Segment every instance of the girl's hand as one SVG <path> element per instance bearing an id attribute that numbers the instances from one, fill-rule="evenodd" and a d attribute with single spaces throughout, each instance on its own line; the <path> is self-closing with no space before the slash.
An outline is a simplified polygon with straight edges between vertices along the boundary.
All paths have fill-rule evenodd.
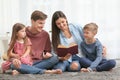
<path id="1" fill-rule="evenodd" d="M 59 57 L 60 60 L 65 61 L 63 60 L 68 60 L 70 58 L 71 54 L 69 53 L 64 57 Z"/>
<path id="2" fill-rule="evenodd" d="M 17 54 L 14 54 L 13 52 L 12 57 L 15 58 L 19 59 L 21 57 Z"/>
<path id="3" fill-rule="evenodd" d="M 48 52 L 44 53 L 43 52 L 43 57 L 44 59 L 48 59 L 48 58 L 52 57 L 52 54 Z"/>

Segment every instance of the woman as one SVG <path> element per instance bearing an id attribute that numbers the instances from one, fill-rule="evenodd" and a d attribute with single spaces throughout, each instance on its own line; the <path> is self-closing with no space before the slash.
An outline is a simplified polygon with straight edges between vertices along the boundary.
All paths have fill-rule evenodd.
<path id="1" fill-rule="evenodd" d="M 52 19 L 52 40 L 53 50 L 57 55 L 57 49 L 58 45 L 63 45 L 68 47 L 70 44 L 74 43 L 78 45 L 78 54 L 76 55 L 72 55 L 68 53 L 65 57 L 59 57 L 59 61 L 54 67 L 54 69 L 61 69 L 63 71 L 80 71 L 81 66 L 80 65 L 78 60 L 76 59 L 82 56 L 81 53 L 81 49 L 79 45 L 83 40 L 83 36 L 82 27 L 78 25 L 72 24 L 68 24 L 67 18 L 66 18 L 65 14 L 61 11 L 57 11 L 53 14 Z"/>

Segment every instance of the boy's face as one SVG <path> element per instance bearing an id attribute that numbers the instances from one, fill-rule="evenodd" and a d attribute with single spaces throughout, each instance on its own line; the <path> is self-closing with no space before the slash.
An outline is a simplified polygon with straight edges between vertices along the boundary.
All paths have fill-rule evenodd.
<path id="1" fill-rule="evenodd" d="M 84 37 L 85 39 L 90 40 L 88 39 L 93 39 L 95 35 L 92 31 L 85 29 L 84 31 L 83 29 Z"/>
<path id="2" fill-rule="evenodd" d="M 32 27 L 34 27 L 34 30 L 37 32 L 41 32 L 44 26 L 45 22 L 45 20 L 35 20 L 37 21 L 32 20 Z"/>

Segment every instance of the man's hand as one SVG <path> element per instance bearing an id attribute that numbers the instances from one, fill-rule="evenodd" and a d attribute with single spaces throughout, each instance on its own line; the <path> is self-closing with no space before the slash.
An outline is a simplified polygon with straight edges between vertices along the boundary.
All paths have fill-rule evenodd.
<path id="1" fill-rule="evenodd" d="M 19 59 L 15 59 L 12 61 L 13 65 L 17 68 L 20 68 L 21 64 L 21 61 Z"/>
<path id="2" fill-rule="evenodd" d="M 43 52 L 43 57 L 44 59 L 48 59 L 48 58 L 52 57 L 52 54 L 48 52 L 44 53 Z"/>

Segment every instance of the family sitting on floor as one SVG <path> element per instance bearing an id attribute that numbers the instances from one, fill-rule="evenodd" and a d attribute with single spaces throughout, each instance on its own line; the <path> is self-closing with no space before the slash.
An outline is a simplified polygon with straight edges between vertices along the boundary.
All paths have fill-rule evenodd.
<path id="1" fill-rule="evenodd" d="M 70 23 L 69 24 L 65 15 L 62 11 L 57 11 L 53 14 L 52 19 L 51 25 L 52 29 L 52 37 L 50 42 L 50 39 L 49 34 L 43 29 L 44 27 L 47 16 L 46 14 L 40 11 L 36 10 L 31 15 L 31 26 L 25 27 L 25 25 L 20 23 L 17 23 L 13 25 L 11 39 L 9 44 L 9 48 L 7 52 L 7 55 L 8 59 L 2 63 L 1 67 L 4 74 L 7 70 L 12 69 L 12 75 L 16 75 L 20 73 L 23 74 L 42 74 L 46 73 L 51 74 L 61 74 L 61 73 L 66 71 L 73 72 L 89 72 L 98 71 L 96 72 L 104 71 L 108 71 L 115 67 L 116 63 L 115 60 L 107 60 L 105 57 L 106 52 L 106 48 L 102 45 L 98 38 L 93 37 L 98 33 L 98 28 L 97 24 L 93 23 L 89 23 L 84 26 L 83 28 L 79 25 Z M 65 51 L 68 53 L 63 56 L 61 56 L 57 55 L 58 51 L 58 46 L 62 45 L 61 49 L 62 48 L 66 50 L 60 51 L 64 53 L 65 53 Z M 74 45 L 72 44 L 77 45 L 77 48 L 79 49 L 75 49 L 76 47 L 70 47 L 70 45 Z M 72 51 L 76 50 L 77 54 Z M 70 49 L 66 49 L 64 48 L 69 48 Z M 52 41 L 52 45 L 51 47 L 51 43 Z"/>

